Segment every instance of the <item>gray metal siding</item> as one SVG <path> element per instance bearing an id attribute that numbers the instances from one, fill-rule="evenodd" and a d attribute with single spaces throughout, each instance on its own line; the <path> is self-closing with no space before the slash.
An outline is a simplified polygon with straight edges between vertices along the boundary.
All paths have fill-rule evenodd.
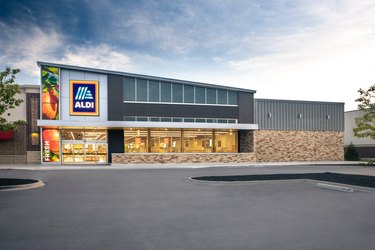
<path id="1" fill-rule="evenodd" d="M 270 130 L 289 130 L 312 131 L 344 131 L 344 103 L 315 102 L 301 101 L 255 99 L 255 121 L 258 125 L 259 129 Z M 298 118 L 300 113 L 303 118 Z M 330 119 L 326 118 L 329 114 Z M 268 117 L 270 113 L 272 117 Z"/>

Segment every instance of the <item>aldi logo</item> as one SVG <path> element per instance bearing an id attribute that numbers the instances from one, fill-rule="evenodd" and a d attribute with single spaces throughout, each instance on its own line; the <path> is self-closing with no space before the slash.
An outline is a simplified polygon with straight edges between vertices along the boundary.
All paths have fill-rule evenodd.
<path id="1" fill-rule="evenodd" d="M 98 85 L 98 81 L 88 81 L 70 80 L 70 115 L 89 116 L 99 116 L 99 109 L 98 105 L 99 97 Z"/>

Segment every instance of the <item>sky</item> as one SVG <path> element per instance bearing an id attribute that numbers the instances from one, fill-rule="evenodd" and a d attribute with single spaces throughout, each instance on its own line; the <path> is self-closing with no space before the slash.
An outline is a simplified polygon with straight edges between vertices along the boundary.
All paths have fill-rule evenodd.
<path id="1" fill-rule="evenodd" d="M 345 102 L 345 110 L 354 110 L 357 106 L 354 100 L 360 95 L 356 92 L 360 88 L 366 89 L 375 83 L 375 0 L 203 0 L 161 0 L 157 1 L 149 0 L 124 1 L 116 0 L 57 0 L 37 1 L 0 0 L 0 71 L 8 66 L 22 70 L 16 77 L 19 84 L 39 84 L 40 79 L 37 61 L 41 61 L 112 70 L 230 86 L 256 90 L 255 98 Z"/>

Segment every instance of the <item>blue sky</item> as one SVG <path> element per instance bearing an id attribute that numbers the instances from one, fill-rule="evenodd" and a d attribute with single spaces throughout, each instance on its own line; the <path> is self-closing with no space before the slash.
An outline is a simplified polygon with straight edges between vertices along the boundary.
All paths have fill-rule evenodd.
<path id="1" fill-rule="evenodd" d="M 21 72 L 18 76 L 18 81 L 23 84 L 39 84 L 39 71 L 35 61 L 44 61 L 114 70 L 232 86 L 257 90 L 256 98 L 267 98 L 346 102 L 346 110 L 356 109 L 355 100 L 358 88 L 366 88 L 375 83 L 375 0 L 369 0 L 315 0 L 272 1 L 252 0 L 151 1 L 111 1 L 81 0 L 16 1 L 0 0 L 0 65 L 20 68 Z"/>

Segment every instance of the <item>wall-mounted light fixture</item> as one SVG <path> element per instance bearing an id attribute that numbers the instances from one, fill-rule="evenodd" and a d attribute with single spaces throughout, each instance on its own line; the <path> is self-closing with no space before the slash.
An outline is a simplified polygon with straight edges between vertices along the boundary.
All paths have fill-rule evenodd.
<path id="1" fill-rule="evenodd" d="M 272 113 L 268 113 L 267 116 L 268 118 L 272 118 Z"/>
<path id="2" fill-rule="evenodd" d="M 327 115 L 326 117 L 329 121 L 331 119 L 331 115 Z"/>
<path id="3" fill-rule="evenodd" d="M 298 114 L 298 119 L 302 119 L 302 114 L 300 114 L 302 113 Z"/>

